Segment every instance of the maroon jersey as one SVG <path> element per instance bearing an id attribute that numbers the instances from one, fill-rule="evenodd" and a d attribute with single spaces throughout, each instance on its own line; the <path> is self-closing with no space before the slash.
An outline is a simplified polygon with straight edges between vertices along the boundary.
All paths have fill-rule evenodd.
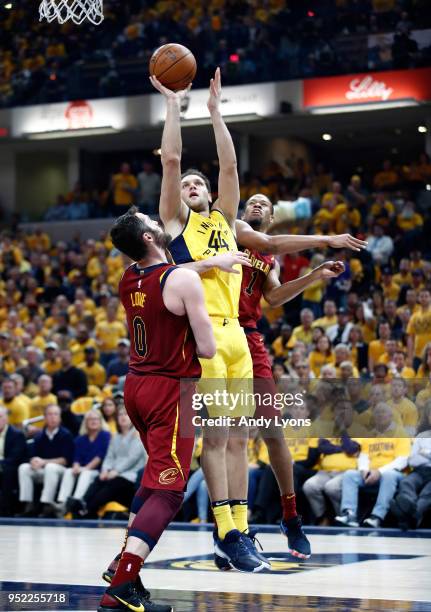
<path id="1" fill-rule="evenodd" d="M 273 255 L 266 255 L 253 250 L 245 249 L 245 253 L 250 257 L 252 267 L 243 266 L 242 272 L 243 272 L 242 282 L 239 305 L 239 319 L 240 325 L 244 328 L 256 328 L 258 321 L 262 315 L 260 303 L 263 293 L 263 288 L 269 273 L 274 267 L 275 263 L 275 259 Z"/>
<path id="2" fill-rule="evenodd" d="M 119 295 L 126 312 L 131 344 L 129 371 L 136 374 L 161 375 L 179 378 L 191 378 L 200 377 L 201 369 L 196 353 L 196 345 L 187 316 L 178 316 L 170 312 L 164 304 L 162 295 L 164 284 L 168 276 L 177 267 L 167 263 L 141 268 L 136 264 L 131 265 L 125 272 L 119 284 Z"/>

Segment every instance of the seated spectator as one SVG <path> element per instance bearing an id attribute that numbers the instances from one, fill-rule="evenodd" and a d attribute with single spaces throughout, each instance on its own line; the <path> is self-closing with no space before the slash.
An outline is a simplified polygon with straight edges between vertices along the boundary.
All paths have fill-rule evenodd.
<path id="1" fill-rule="evenodd" d="M 45 221 L 61 221 L 69 219 L 69 206 L 65 199 L 64 195 L 58 195 L 56 205 L 49 207 L 44 216 Z"/>
<path id="2" fill-rule="evenodd" d="M 352 363 L 359 373 L 367 369 L 368 363 L 368 345 L 363 340 L 362 328 L 358 325 L 353 325 L 350 330 L 347 344 L 350 354 L 350 358 Z"/>
<path id="3" fill-rule="evenodd" d="M 32 346 L 28 346 L 25 351 L 25 355 L 26 365 L 18 369 L 17 373 L 21 374 L 24 378 L 24 382 L 26 387 L 30 384 L 36 384 L 40 376 L 44 373 L 43 369 L 39 365 L 42 356 L 40 351 L 36 348 Z"/>
<path id="4" fill-rule="evenodd" d="M 334 366 L 336 370 L 336 376 L 341 379 L 341 364 L 347 362 L 352 365 L 352 377 L 359 378 L 359 373 L 356 367 L 352 363 L 352 357 L 350 353 L 348 345 L 341 343 L 335 347 L 334 351 L 335 361 Z"/>
<path id="5" fill-rule="evenodd" d="M 397 173 L 392 167 L 391 160 L 384 160 L 382 170 L 377 173 L 374 177 L 373 182 L 375 188 L 384 190 L 385 189 L 393 189 L 398 182 L 399 178 Z"/>
<path id="6" fill-rule="evenodd" d="M 375 364 L 377 364 L 382 356 L 385 354 L 386 346 L 386 342 L 391 339 L 391 329 L 389 323 L 386 321 L 381 321 L 378 326 L 377 335 L 377 339 L 370 342 L 368 349 L 368 366 L 369 372 L 373 371 Z"/>
<path id="7" fill-rule="evenodd" d="M 431 371 L 431 342 L 426 344 L 423 354 L 421 366 L 419 368 L 417 374 L 418 378 L 429 378 Z"/>
<path id="8" fill-rule="evenodd" d="M 376 265 L 386 265 L 388 262 L 394 250 L 394 245 L 391 236 L 386 235 L 383 227 L 379 224 L 375 223 L 373 226 L 372 234 L 367 237 L 367 250 L 371 253 L 373 260 Z"/>
<path id="9" fill-rule="evenodd" d="M 17 397 L 18 395 L 15 383 L 12 379 L 5 379 L 2 384 L 2 397 L 0 405 L 6 409 L 8 413 L 8 420 L 10 424 L 21 429 L 23 425 L 23 421 L 29 418 L 29 407 L 28 403 Z"/>
<path id="10" fill-rule="evenodd" d="M 54 393 L 58 394 L 59 390 L 69 390 L 73 397 L 79 397 L 87 394 L 87 379 L 85 374 L 83 371 L 72 365 L 72 354 L 70 350 L 62 350 L 60 353 L 61 369 L 54 374 L 53 379 L 53 385 Z"/>
<path id="11" fill-rule="evenodd" d="M 138 182 L 135 176 L 131 173 L 131 169 L 129 163 L 122 163 L 119 173 L 112 175 L 110 185 L 114 207 L 113 211 L 116 217 L 126 211 L 135 201 L 136 193 L 138 186 Z"/>
<path id="12" fill-rule="evenodd" d="M 96 351 L 96 357 L 97 355 L 97 345 L 95 339 L 90 337 L 89 332 L 85 324 L 79 322 L 76 328 L 76 336 L 71 342 L 69 347 L 72 354 L 72 365 L 77 366 L 85 361 L 85 349 L 88 347 L 93 347 Z"/>
<path id="13" fill-rule="evenodd" d="M 79 512 L 80 518 L 97 518 L 97 512 L 110 501 L 115 501 L 129 507 L 134 495 L 137 476 L 138 472 L 146 465 L 146 454 L 142 443 L 125 410 L 120 410 L 118 417 L 118 423 L 119 433 L 112 437 L 107 454 L 103 463 L 99 477 L 95 480 L 88 490 L 83 499 L 82 508 Z"/>
<path id="14" fill-rule="evenodd" d="M 431 510 L 431 401 L 424 408 L 421 422 L 418 428 L 418 435 L 414 440 L 408 461 L 408 465 L 413 471 L 400 481 L 398 493 L 390 505 L 391 512 L 398 520 L 401 529 L 417 528 L 421 526 L 426 514 Z"/>
<path id="15" fill-rule="evenodd" d="M 53 342 L 47 342 L 45 349 L 45 359 L 42 363 L 41 366 L 45 373 L 51 376 L 61 369 L 62 366 L 58 353 L 59 348 L 57 343 Z"/>
<path id="16" fill-rule="evenodd" d="M 321 369 L 323 365 L 330 364 L 335 364 L 335 359 L 329 339 L 326 335 L 322 335 L 317 342 L 315 349 L 310 352 L 309 357 L 309 361 L 310 367 L 312 371 L 317 378 L 320 377 Z"/>
<path id="17" fill-rule="evenodd" d="M 37 505 L 34 498 L 34 482 L 44 483 L 40 500 L 43 505 L 42 513 L 38 516 L 45 518 L 58 516 L 55 505 L 55 497 L 59 483 L 66 469 L 72 462 L 74 447 L 73 437 L 67 429 L 61 426 L 61 415 L 60 408 L 55 405 L 48 405 L 45 410 L 45 427 L 35 438 L 30 462 L 21 464 L 18 471 L 19 479 L 19 500 L 25 504 L 24 512 L 19 516 L 35 516 L 37 512 Z"/>
<path id="18" fill-rule="evenodd" d="M 330 523 L 326 513 L 325 494 L 330 500 L 337 515 L 341 494 L 341 485 L 344 471 L 351 469 L 356 469 L 360 447 L 359 443 L 351 438 L 348 431 L 353 426 L 353 410 L 351 406 L 337 402 L 335 416 L 336 425 L 342 436 L 328 439 L 321 437 L 317 440 L 310 443 L 311 448 L 317 448 L 319 460 L 317 473 L 304 483 L 303 490 L 309 502 L 318 524 L 323 525 Z M 318 430 L 316 426 L 316 435 Z"/>
<path id="19" fill-rule="evenodd" d="M 401 340 L 403 336 L 403 323 L 401 319 L 397 313 L 397 309 L 395 300 L 389 299 L 384 300 L 384 316 L 389 324 L 391 331 L 391 337 L 397 340 Z"/>
<path id="20" fill-rule="evenodd" d="M 398 228 L 404 232 L 413 232 L 419 229 L 423 226 L 423 216 L 416 212 L 414 202 L 408 200 L 404 205 L 400 213 L 398 214 L 396 222 Z"/>
<path id="21" fill-rule="evenodd" d="M 80 415 L 74 413 L 72 409 L 73 403 L 73 397 L 70 391 L 66 390 L 61 390 L 57 392 L 57 402 L 61 412 L 61 419 L 62 425 L 70 431 L 75 438 L 78 434 L 81 426 L 82 418 Z"/>
<path id="22" fill-rule="evenodd" d="M 107 368 L 107 378 L 109 382 L 113 377 L 116 379 L 126 375 L 128 371 L 129 360 L 130 354 L 130 341 L 126 338 L 120 338 L 117 343 L 117 356 L 110 360 L 109 364 Z"/>
<path id="23" fill-rule="evenodd" d="M 313 312 L 307 308 L 303 308 L 300 313 L 301 324 L 293 329 L 292 335 L 289 340 L 289 348 L 293 348 L 297 342 L 302 342 L 306 348 L 311 347 L 313 334 L 312 325 L 314 318 Z"/>
<path id="24" fill-rule="evenodd" d="M 118 411 L 116 403 L 113 398 L 107 396 L 102 402 L 100 406 L 100 411 L 103 418 L 108 426 L 110 432 L 113 436 L 118 433 Z"/>
<path id="25" fill-rule="evenodd" d="M 127 337 L 127 331 L 123 322 L 119 315 L 117 304 L 116 300 L 110 300 L 106 309 L 106 318 L 98 322 L 96 326 L 95 333 L 97 344 L 101 354 L 100 359 L 101 364 L 106 368 L 111 360 L 115 358 L 118 341 L 123 338 Z"/>
<path id="26" fill-rule="evenodd" d="M 382 191 L 375 193 L 375 202 L 371 205 L 370 214 L 373 222 L 378 224 L 386 228 L 390 227 L 391 222 L 395 215 L 395 208 L 392 202 L 386 198 L 386 194 Z"/>
<path id="27" fill-rule="evenodd" d="M 410 286 L 412 282 L 412 279 L 410 267 L 410 262 L 408 258 L 402 258 L 398 265 L 398 271 L 395 275 L 394 273 L 392 281 L 401 287 L 406 286 Z"/>
<path id="28" fill-rule="evenodd" d="M 407 327 L 408 339 L 407 337 L 409 365 L 413 363 L 413 368 L 417 371 L 421 363 L 421 360 L 425 346 L 431 341 L 431 294 L 430 290 L 424 288 L 419 293 L 418 300 L 421 308 L 411 317 Z"/>
<path id="29" fill-rule="evenodd" d="M 335 302 L 332 300 L 325 300 L 323 304 L 323 314 L 324 316 L 317 319 L 312 323 L 312 327 L 322 327 L 325 331 L 332 326 L 337 325 L 337 311 Z"/>
<path id="30" fill-rule="evenodd" d="M 321 279 L 315 281 L 306 288 L 302 294 L 302 304 L 303 308 L 310 309 L 312 312 L 314 317 L 320 317 L 322 313 L 321 310 L 321 304 L 326 284 L 325 280 Z M 308 274 L 314 269 L 321 265 L 324 261 L 324 256 L 319 253 L 312 256 L 309 267 L 304 268 L 302 271 L 302 275 Z"/>
<path id="31" fill-rule="evenodd" d="M 411 400 L 407 398 L 407 393 L 408 389 L 405 380 L 401 378 L 394 378 L 390 384 L 390 397 L 387 402 L 393 411 L 394 420 L 399 423 L 408 435 L 413 436 L 415 435 L 419 418 L 418 411 L 415 405 Z"/>
<path id="32" fill-rule="evenodd" d="M 275 357 L 280 357 L 287 358 L 289 354 L 289 346 L 292 335 L 292 327 L 287 324 L 283 324 L 281 328 L 281 332 L 279 336 L 275 339 L 271 346 Z"/>
<path id="33" fill-rule="evenodd" d="M 88 385 L 93 385 L 101 389 L 104 385 L 106 381 L 106 370 L 101 364 L 96 362 L 97 352 L 94 346 L 87 346 L 84 350 L 84 361 L 76 366 L 86 374 Z"/>
<path id="34" fill-rule="evenodd" d="M 326 333 L 331 342 L 333 346 L 342 343 L 346 344 L 348 341 L 348 339 L 353 323 L 349 321 L 349 317 L 347 309 L 343 307 L 338 309 L 337 316 L 337 323 L 328 327 Z"/>
<path id="35" fill-rule="evenodd" d="M 39 418 L 44 416 L 45 409 L 48 405 L 57 403 L 57 398 L 52 392 L 52 377 L 44 374 L 38 378 L 38 393 L 35 397 L 31 399 L 29 418 L 32 419 L 39 417 Z M 44 426 L 44 420 L 42 417 L 39 421 L 28 425 L 26 434 L 32 436 L 40 431 Z"/>
<path id="36" fill-rule="evenodd" d="M 7 408 L 0 407 L 0 516 L 12 516 L 17 496 L 16 494 L 18 486 L 18 467 L 27 457 L 27 452 L 25 436 L 21 431 L 8 424 Z"/>
<path id="37" fill-rule="evenodd" d="M 395 378 L 410 379 L 414 379 L 416 375 L 413 369 L 406 365 L 406 354 L 404 350 L 397 348 L 394 352 L 393 358 L 392 362 L 388 362 L 389 371 L 390 375 Z"/>
<path id="38" fill-rule="evenodd" d="M 74 511 L 75 500 L 82 500 L 89 487 L 99 474 L 100 467 L 105 458 L 111 436 L 109 432 L 103 429 L 104 425 L 107 428 L 102 419 L 100 412 L 96 410 L 90 410 L 84 417 L 80 431 L 80 435 L 75 439 L 75 449 L 72 467 L 66 469 L 62 479 L 57 501 L 64 506 L 69 513 Z"/>
<path id="39" fill-rule="evenodd" d="M 359 487 L 377 485 L 378 489 L 377 499 L 369 517 L 362 522 L 365 527 L 379 528 L 386 516 L 391 502 L 395 494 L 398 484 L 404 477 L 403 471 L 407 466 L 410 449 L 410 441 L 407 437 L 395 438 L 383 438 L 379 435 L 375 438 L 366 438 L 361 441 L 361 453 L 358 460 L 358 468 L 347 470 L 343 476 L 342 485 L 341 514 L 336 517 L 337 522 L 354 527 L 359 526 L 357 514 L 358 506 L 358 497 Z M 380 415 L 391 415 L 391 410 L 387 411 L 383 409 L 386 404 L 379 404 L 376 413 L 376 421 L 380 421 Z"/>

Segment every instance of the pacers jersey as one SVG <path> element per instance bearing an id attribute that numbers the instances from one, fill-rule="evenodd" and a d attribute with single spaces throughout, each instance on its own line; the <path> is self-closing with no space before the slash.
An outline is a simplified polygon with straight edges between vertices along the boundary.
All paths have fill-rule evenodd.
<path id="1" fill-rule="evenodd" d="M 263 293 L 263 288 L 269 273 L 274 267 L 275 259 L 273 255 L 266 255 L 253 250 L 246 249 L 244 252 L 249 256 L 252 267 L 243 267 L 243 273 L 239 306 L 239 319 L 240 325 L 244 328 L 256 328 L 258 320 L 261 318 L 262 314 L 260 303 Z"/>
<path id="2" fill-rule="evenodd" d="M 200 377 L 201 367 L 196 354 L 196 345 L 187 316 L 178 316 L 169 311 L 164 304 L 162 294 L 165 281 L 175 267 L 167 263 L 141 268 L 136 264 L 132 264 L 124 273 L 119 285 L 119 295 L 125 310 L 131 342 L 129 371 L 136 374 L 168 376 L 176 378 L 186 377 L 195 378 Z"/>
<path id="3" fill-rule="evenodd" d="M 169 249 L 175 264 L 180 264 L 207 259 L 218 254 L 229 252 L 234 252 L 238 250 L 235 237 L 223 213 L 218 210 L 212 210 L 208 218 L 190 210 L 183 232 L 170 243 Z M 206 305 L 209 315 L 215 317 L 238 318 L 238 307 L 241 285 L 241 274 L 235 274 L 226 272 L 214 268 L 201 275 Z M 241 270 L 239 263 L 236 269 Z"/>

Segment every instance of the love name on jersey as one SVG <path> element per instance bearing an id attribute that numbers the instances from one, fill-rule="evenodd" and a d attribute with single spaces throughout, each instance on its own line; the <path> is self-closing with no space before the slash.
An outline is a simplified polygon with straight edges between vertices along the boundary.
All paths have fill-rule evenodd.
<path id="1" fill-rule="evenodd" d="M 261 271 L 267 276 L 270 271 L 271 267 L 270 264 L 266 263 L 263 261 L 257 258 L 247 249 L 246 248 L 245 253 L 249 258 L 252 266 L 252 267 Z"/>
<path id="2" fill-rule="evenodd" d="M 130 293 L 130 297 L 131 301 L 133 307 L 143 307 L 145 303 L 146 295 L 145 293 L 139 291 L 135 291 L 137 292 Z"/>
<path id="3" fill-rule="evenodd" d="M 209 234 L 208 243 L 208 248 L 203 253 L 204 256 L 209 255 L 215 251 L 225 250 L 229 251 L 230 250 L 228 242 L 224 238 L 228 236 L 228 231 L 221 222 L 214 223 L 211 219 L 206 219 L 200 223 L 200 228 L 197 232 L 205 235 Z"/>

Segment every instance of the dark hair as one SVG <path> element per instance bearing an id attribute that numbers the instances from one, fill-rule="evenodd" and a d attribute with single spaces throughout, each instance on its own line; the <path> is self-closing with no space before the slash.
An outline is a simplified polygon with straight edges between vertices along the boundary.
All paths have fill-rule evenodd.
<path id="1" fill-rule="evenodd" d="M 145 258 L 148 249 L 142 238 L 144 232 L 149 231 L 148 227 L 142 219 L 135 214 L 140 211 L 136 206 L 132 206 L 128 211 L 116 220 L 111 230 L 110 235 L 113 243 L 116 248 L 134 261 L 138 261 Z"/>
<path id="2" fill-rule="evenodd" d="M 185 178 L 186 176 L 193 175 L 199 176 L 204 182 L 206 186 L 209 193 L 211 193 L 211 187 L 210 182 L 207 176 L 200 171 L 194 168 L 190 168 L 181 174 L 181 179 Z"/>

